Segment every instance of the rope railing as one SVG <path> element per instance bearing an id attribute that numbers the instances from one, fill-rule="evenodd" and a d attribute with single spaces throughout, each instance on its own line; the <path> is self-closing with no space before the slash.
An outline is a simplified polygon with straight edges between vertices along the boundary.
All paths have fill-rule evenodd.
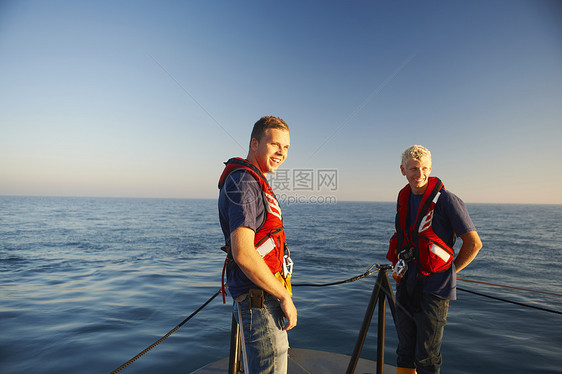
<path id="1" fill-rule="evenodd" d="M 215 298 L 221 293 L 222 289 L 220 289 L 215 294 L 174 328 L 161 338 L 115 370 L 110 373 L 114 374 L 119 372 L 141 357 L 169 337 L 204 308 Z M 338 285 L 353 282 L 364 278 L 380 270 L 384 265 L 377 264 L 375 263 L 365 272 L 357 276 L 341 281 L 320 284 L 312 283 L 293 284 L 292 287 L 324 287 Z M 503 302 L 510 303 L 529 308 L 557 314 L 562 314 L 562 312 L 554 310 L 517 302 L 506 299 L 488 295 L 458 287 L 456 289 L 469 293 Z M 555 293 L 546 291 L 542 291 L 493 283 L 457 278 L 457 280 L 493 286 L 513 289 L 556 296 L 562 297 L 562 294 Z"/>
<path id="2" fill-rule="evenodd" d="M 498 287 L 506 288 L 525 291 L 550 295 L 561 297 L 562 297 L 562 294 L 552 292 L 536 290 L 526 288 L 511 286 L 503 285 L 499 284 L 480 281 L 465 279 L 461 278 L 457 278 L 457 280 L 468 282 L 481 284 Z"/>
<path id="3" fill-rule="evenodd" d="M 360 275 L 341 281 L 334 282 L 330 283 L 319 284 L 307 283 L 302 284 L 296 283 L 297 284 L 292 284 L 293 287 L 324 287 L 331 286 L 348 283 L 356 281 L 366 277 L 378 271 L 381 265 L 377 264 L 373 264 L 367 271 Z M 374 270 L 371 270 L 375 267 L 378 267 Z"/>
<path id="4" fill-rule="evenodd" d="M 148 347 L 140 353 L 125 363 L 115 370 L 110 373 L 112 374 L 117 373 L 128 366 L 142 356 L 159 344 L 166 339 L 176 331 L 212 301 L 217 296 L 221 293 L 221 289 L 209 299 L 195 311 L 185 319 L 173 329 L 157 341 Z"/>
<path id="5" fill-rule="evenodd" d="M 463 288 L 457 287 L 457 289 L 466 292 L 480 296 L 496 300 L 521 306 L 534 309 L 552 313 L 562 315 L 562 312 L 550 309 L 518 302 L 502 298 L 488 295 Z"/>

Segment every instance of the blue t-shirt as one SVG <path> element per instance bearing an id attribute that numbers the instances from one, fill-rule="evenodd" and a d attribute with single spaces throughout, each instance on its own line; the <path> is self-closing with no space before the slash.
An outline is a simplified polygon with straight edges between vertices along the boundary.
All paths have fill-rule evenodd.
<path id="1" fill-rule="evenodd" d="M 453 248 L 457 237 L 459 237 L 470 231 L 475 231 L 475 227 L 470 217 L 463 201 L 457 196 L 443 188 L 440 196 L 435 207 L 432 227 L 436 235 L 440 237 L 449 247 Z M 427 276 L 424 283 L 423 292 L 433 294 L 444 299 L 456 300 L 456 271 L 453 264 L 449 269 L 443 272 L 433 273 Z M 408 209 L 408 225 L 411 227 L 414 223 L 419 205 L 424 195 L 416 195 L 411 192 L 410 195 Z M 406 284 L 409 293 L 413 292 L 419 265 L 410 262 L 406 278 Z"/>
<path id="2" fill-rule="evenodd" d="M 263 197 L 263 191 L 254 177 L 248 172 L 244 170 L 232 172 L 226 179 L 224 185 L 219 194 L 218 205 L 221 226 L 225 239 L 226 244 L 230 247 L 230 234 L 239 227 L 247 227 L 251 229 L 255 232 L 263 225 L 265 218 L 265 211 Z M 242 294 L 247 293 L 250 288 L 257 288 L 246 276 L 238 266 L 232 266 L 227 278 L 227 285 L 232 297 L 235 298 Z"/>

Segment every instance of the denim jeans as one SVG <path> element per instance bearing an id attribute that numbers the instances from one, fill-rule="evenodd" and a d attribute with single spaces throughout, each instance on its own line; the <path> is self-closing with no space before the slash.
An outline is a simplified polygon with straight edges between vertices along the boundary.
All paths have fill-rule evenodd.
<path id="1" fill-rule="evenodd" d="M 244 337 L 248 362 L 249 374 L 287 374 L 288 347 L 289 349 L 287 332 L 283 331 L 284 323 L 284 315 L 279 302 L 276 298 L 265 293 L 264 308 L 250 308 L 248 297 L 241 301 L 234 301 L 234 317 L 240 325 L 238 310 L 240 308 L 242 319 L 242 328 L 244 333 Z"/>
<path id="2" fill-rule="evenodd" d="M 398 304 L 396 310 L 396 327 L 399 341 L 397 351 L 397 367 L 416 368 L 417 374 L 439 374 L 442 358 L 440 351 L 449 304 L 449 300 L 443 299 L 431 294 L 423 293 L 419 301 L 415 301 L 410 297 L 400 293 L 406 293 L 406 288 L 398 287 L 396 298 Z"/>

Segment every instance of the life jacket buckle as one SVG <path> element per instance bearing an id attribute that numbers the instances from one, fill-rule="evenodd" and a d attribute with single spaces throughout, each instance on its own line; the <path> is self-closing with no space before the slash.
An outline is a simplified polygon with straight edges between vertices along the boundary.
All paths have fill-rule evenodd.
<path id="1" fill-rule="evenodd" d="M 406 263 L 408 263 L 414 260 L 415 258 L 415 249 L 414 247 L 410 247 L 401 251 L 398 255 L 398 258 Z"/>

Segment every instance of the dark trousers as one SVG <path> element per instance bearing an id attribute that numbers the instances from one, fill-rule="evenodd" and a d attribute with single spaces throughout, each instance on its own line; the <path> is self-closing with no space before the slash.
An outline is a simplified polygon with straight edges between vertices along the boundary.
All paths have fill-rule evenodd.
<path id="1" fill-rule="evenodd" d="M 417 374 L 439 374 L 442 361 L 440 350 L 449 305 L 449 301 L 430 294 L 420 294 L 417 298 L 408 296 L 405 285 L 401 284 L 398 288 L 396 296 L 397 303 L 396 318 L 396 327 L 399 341 L 397 351 L 397 367 L 416 368 Z"/>

